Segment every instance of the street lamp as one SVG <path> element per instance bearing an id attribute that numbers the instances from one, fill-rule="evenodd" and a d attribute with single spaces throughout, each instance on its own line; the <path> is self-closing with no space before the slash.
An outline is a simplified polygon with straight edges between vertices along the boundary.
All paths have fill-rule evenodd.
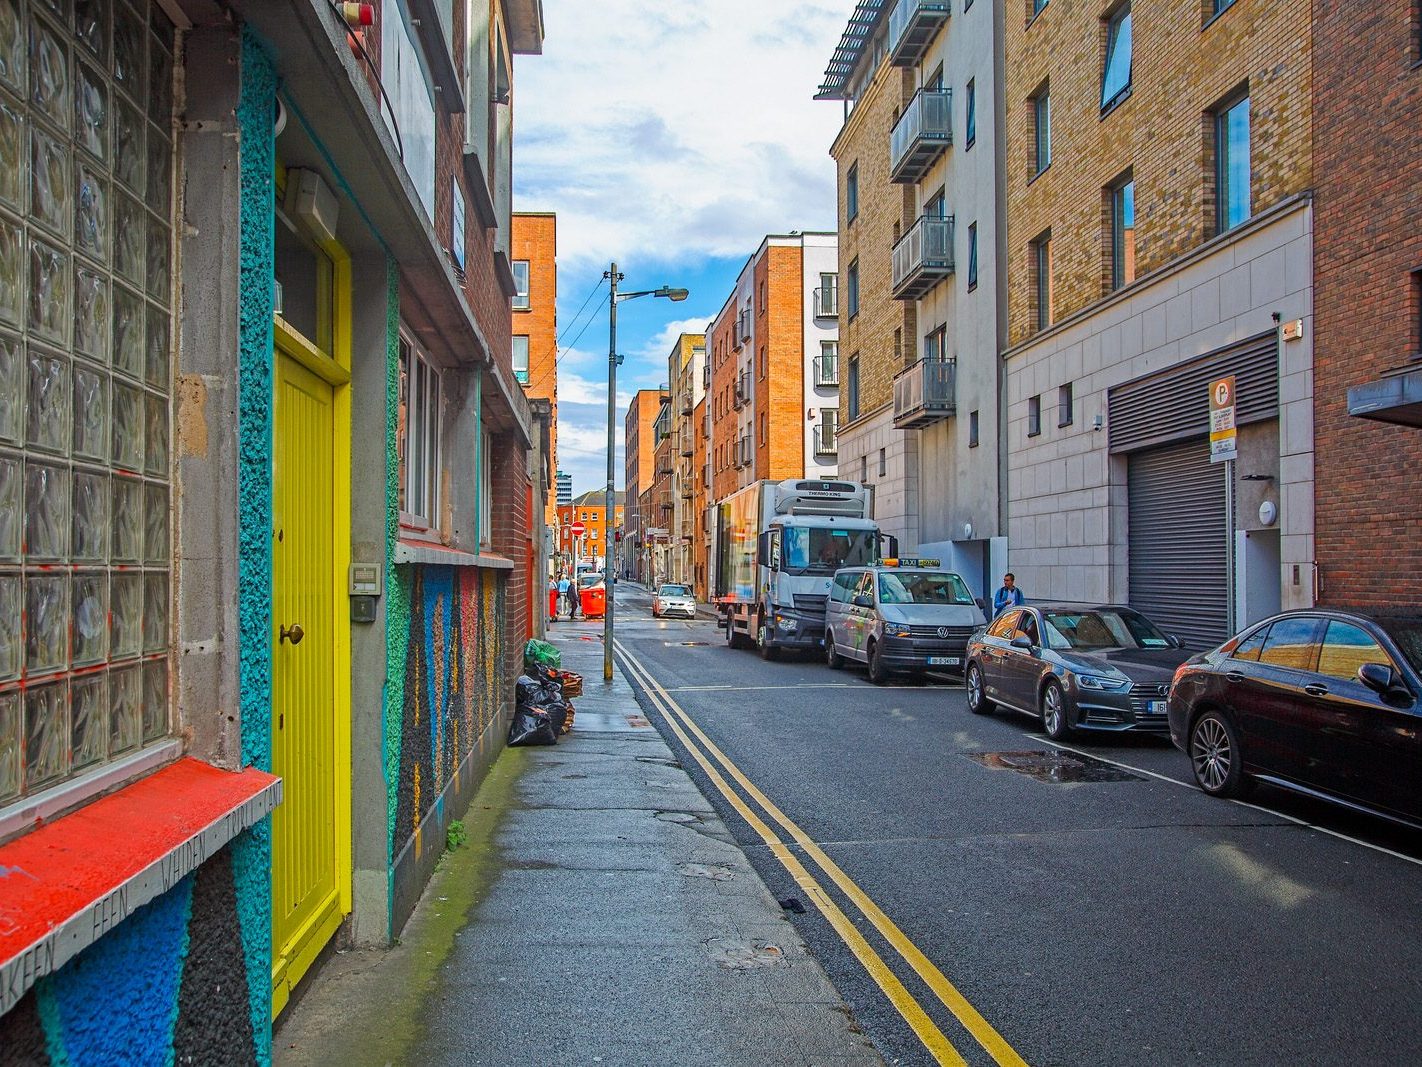
<path id="1" fill-rule="evenodd" d="M 688 289 L 663 286 L 659 289 L 619 293 L 617 287 L 624 275 L 619 272 L 614 261 L 603 277 L 610 281 L 607 446 L 607 470 L 606 501 L 604 521 L 606 543 L 611 545 L 615 510 L 614 466 L 615 456 L 616 374 L 620 358 L 617 354 L 616 343 L 617 310 L 619 302 L 645 296 L 663 297 L 676 302 L 684 301 L 688 295 Z M 604 558 L 604 583 L 606 591 L 604 619 L 604 682 L 611 683 L 613 676 L 613 654 L 615 595 L 615 577 Z"/>

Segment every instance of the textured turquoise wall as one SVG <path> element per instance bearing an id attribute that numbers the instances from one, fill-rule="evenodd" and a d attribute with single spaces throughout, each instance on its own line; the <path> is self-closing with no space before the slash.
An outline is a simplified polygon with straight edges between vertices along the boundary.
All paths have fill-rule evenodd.
<path id="1" fill-rule="evenodd" d="M 410 568 L 394 566 L 394 548 L 398 537 L 399 413 L 399 285 L 398 266 L 393 257 L 387 257 L 387 312 L 386 335 L 387 346 L 386 497 L 386 579 L 387 679 L 383 706 L 384 769 L 387 792 L 387 866 L 393 872 L 394 841 L 402 749 L 402 710 L 405 700 L 406 664 L 409 636 L 410 600 Z"/>
<path id="2" fill-rule="evenodd" d="M 242 32 L 240 91 L 237 119 L 240 141 L 240 221 L 238 399 L 238 542 L 239 676 L 243 764 L 271 770 L 271 603 L 273 312 L 275 109 L 276 73 L 269 55 L 248 27 Z M 233 861 L 238 913 L 246 962 L 250 1014 L 259 1062 L 270 1061 L 271 1011 L 271 826 L 268 818 L 233 842 Z"/>

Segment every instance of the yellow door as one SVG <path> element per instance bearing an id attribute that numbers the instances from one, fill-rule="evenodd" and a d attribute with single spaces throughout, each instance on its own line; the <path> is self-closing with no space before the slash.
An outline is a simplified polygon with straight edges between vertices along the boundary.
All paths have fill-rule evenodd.
<path id="1" fill-rule="evenodd" d="M 341 762 L 350 758 L 340 742 L 347 732 L 339 718 L 338 651 L 343 647 L 334 570 L 338 549 L 336 426 L 336 388 L 282 349 L 283 332 L 279 329 L 274 388 L 273 479 L 272 770 L 283 779 L 283 799 L 273 815 L 273 1014 L 280 1012 L 291 990 L 342 921 L 343 850 L 337 840 L 350 832 L 341 815 L 346 809 Z"/>

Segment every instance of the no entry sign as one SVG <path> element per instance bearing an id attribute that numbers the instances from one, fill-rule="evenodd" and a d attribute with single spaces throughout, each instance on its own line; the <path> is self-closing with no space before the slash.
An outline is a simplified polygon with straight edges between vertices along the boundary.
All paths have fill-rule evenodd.
<path id="1" fill-rule="evenodd" d="M 570 527 L 570 531 L 573 536 L 578 537 L 582 536 L 585 532 L 586 528 L 583 522 L 579 521 L 574 521 Z"/>

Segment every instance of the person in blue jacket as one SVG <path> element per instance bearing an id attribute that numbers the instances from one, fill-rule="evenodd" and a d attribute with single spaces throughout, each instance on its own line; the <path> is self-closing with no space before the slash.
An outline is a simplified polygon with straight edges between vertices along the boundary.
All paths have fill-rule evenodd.
<path id="1" fill-rule="evenodd" d="M 1025 598 L 1020 589 L 1016 587 L 1014 574 L 1009 572 L 1004 575 L 1003 585 L 993 596 L 993 618 L 999 617 L 1005 610 L 1025 603 Z"/>

